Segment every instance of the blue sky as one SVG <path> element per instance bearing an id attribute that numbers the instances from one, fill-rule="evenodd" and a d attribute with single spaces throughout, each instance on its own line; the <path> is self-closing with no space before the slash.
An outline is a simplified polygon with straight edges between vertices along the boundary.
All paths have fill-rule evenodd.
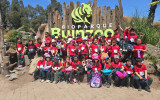
<path id="1" fill-rule="evenodd" d="M 137 9 L 141 17 L 144 17 L 148 15 L 150 6 L 148 4 L 153 0 L 122 0 L 123 9 L 124 13 L 124 16 L 134 16 L 134 15 L 136 11 L 136 9 Z M 25 6 L 27 6 L 29 4 L 33 6 L 34 7 L 38 4 L 44 7 L 45 9 L 50 2 L 50 0 L 23 0 Z M 97 5 L 100 6 L 111 6 L 109 7 L 114 8 L 116 3 L 118 6 L 118 0 L 97 0 Z M 70 1 L 72 1 L 76 3 L 78 1 L 80 1 L 80 3 L 88 3 L 88 1 L 92 1 L 93 3 L 93 0 L 56 0 L 59 1 L 62 5 L 65 1 L 66 4 L 70 4 Z M 159 4 L 156 11 L 155 20 L 153 21 L 158 21 L 160 18 L 160 5 Z M 11 1 L 13 0 L 8 0 Z"/>

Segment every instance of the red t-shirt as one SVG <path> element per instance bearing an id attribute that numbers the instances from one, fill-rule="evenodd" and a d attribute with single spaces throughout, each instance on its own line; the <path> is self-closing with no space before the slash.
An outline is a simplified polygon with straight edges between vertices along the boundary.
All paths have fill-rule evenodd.
<path id="1" fill-rule="evenodd" d="M 107 37 L 106 40 L 108 43 L 111 43 L 111 40 L 114 38 L 110 37 L 111 38 Z"/>
<path id="2" fill-rule="evenodd" d="M 66 61 L 65 63 L 64 61 L 63 66 L 62 72 L 64 72 L 66 67 Z M 69 62 L 69 66 L 72 66 L 72 64 L 73 63 Z"/>
<path id="3" fill-rule="evenodd" d="M 51 51 L 51 47 L 50 46 L 46 46 L 42 49 L 46 50 L 48 50 L 44 52 L 47 53 L 51 54 L 50 49 Z"/>
<path id="4" fill-rule="evenodd" d="M 138 37 L 138 36 L 134 34 L 135 35 L 130 35 L 130 38 L 129 38 L 131 42 L 135 42 L 135 41 Z"/>
<path id="5" fill-rule="evenodd" d="M 45 66 L 45 60 L 41 61 L 40 59 L 37 63 L 37 66 L 41 66 L 39 67 L 42 68 Z"/>
<path id="6" fill-rule="evenodd" d="M 120 61 L 118 64 L 115 64 L 115 62 L 111 62 L 111 65 L 113 69 L 118 68 L 116 67 L 122 68 L 122 64 L 123 65 Z"/>
<path id="7" fill-rule="evenodd" d="M 35 45 L 28 45 L 27 50 L 30 52 L 34 52 L 35 48 Z"/>
<path id="8" fill-rule="evenodd" d="M 113 46 L 114 47 L 110 46 L 109 47 L 109 48 L 111 55 L 109 56 L 114 57 L 114 55 L 120 55 L 121 57 L 121 51 L 120 53 L 119 46 L 117 45 Z"/>
<path id="9" fill-rule="evenodd" d="M 76 69 L 76 65 L 80 64 L 81 65 L 83 64 L 79 61 L 75 62 L 73 60 L 72 65 L 72 66 L 75 70 Z"/>
<path id="10" fill-rule="evenodd" d="M 76 40 L 77 44 L 78 42 L 82 42 L 82 38 L 77 38 Z"/>
<path id="11" fill-rule="evenodd" d="M 114 34 L 113 37 L 114 38 L 118 41 L 120 41 L 120 34 L 118 33 L 119 34 Z"/>
<path id="12" fill-rule="evenodd" d="M 125 30 L 124 33 L 124 39 L 122 40 L 127 41 L 125 40 L 129 39 L 130 35 L 130 31 L 129 30 Z M 128 34 L 127 35 L 127 33 L 128 33 Z"/>
<path id="13" fill-rule="evenodd" d="M 56 54 L 58 49 L 57 45 L 56 47 L 52 46 L 51 49 L 52 52 L 55 56 Z"/>
<path id="14" fill-rule="evenodd" d="M 92 44 L 92 42 L 93 38 L 87 38 L 87 44 Z"/>
<path id="15" fill-rule="evenodd" d="M 92 50 L 92 54 L 91 52 L 92 56 L 94 53 L 98 54 L 98 45 L 92 44 L 90 46 Z"/>
<path id="16" fill-rule="evenodd" d="M 55 68 L 56 66 L 57 68 L 61 66 L 61 63 L 57 62 L 53 62 L 53 65 L 51 65 Z"/>
<path id="17" fill-rule="evenodd" d="M 87 44 L 83 44 L 83 42 L 80 46 L 81 54 L 88 54 L 89 52 L 88 53 L 88 48 Z"/>
<path id="18" fill-rule="evenodd" d="M 146 65 L 143 64 L 140 66 L 135 65 L 134 67 L 134 71 L 141 75 L 142 77 L 145 73 L 145 69 L 146 71 L 147 69 Z"/>
<path id="19" fill-rule="evenodd" d="M 97 67 L 97 70 L 101 70 L 102 68 L 101 64 L 100 63 L 96 65 L 94 63 L 92 66 L 92 71 L 94 72 L 96 69 Z"/>
<path id="20" fill-rule="evenodd" d="M 45 41 L 50 41 L 51 43 L 52 40 L 50 36 L 46 37 L 45 36 Z"/>
<path id="21" fill-rule="evenodd" d="M 75 55 L 76 53 L 76 46 L 74 45 L 68 45 L 69 53 L 69 55 Z"/>
<path id="22" fill-rule="evenodd" d="M 15 44 L 15 48 L 16 47 L 18 52 L 21 53 L 23 52 L 24 48 L 24 44 L 23 43 L 19 44 L 17 44 L 19 43 Z"/>
<path id="23" fill-rule="evenodd" d="M 37 41 L 36 46 L 37 47 L 41 47 L 42 43 L 43 42 L 39 43 Z"/>
<path id="24" fill-rule="evenodd" d="M 141 49 L 145 50 L 146 48 L 146 46 L 141 44 L 142 45 L 134 45 L 133 48 L 136 49 Z M 138 58 L 138 51 L 134 51 L 133 54 L 134 57 Z M 139 52 L 140 54 L 140 58 L 143 58 L 144 52 Z"/>
<path id="25" fill-rule="evenodd" d="M 101 46 L 101 52 L 103 52 L 107 53 L 107 49 L 108 49 L 106 45 L 102 45 L 104 46 Z"/>
<path id="26" fill-rule="evenodd" d="M 53 63 L 52 61 L 47 62 L 46 60 L 46 67 L 49 66 L 50 66 L 50 69 L 52 67 Z M 48 69 L 48 68 L 47 67 L 47 69 Z"/>
<path id="27" fill-rule="evenodd" d="M 61 51 L 67 51 L 67 45 L 65 44 L 63 45 L 61 45 Z"/>
<path id="28" fill-rule="evenodd" d="M 133 68 L 130 66 L 124 65 L 124 69 L 127 73 L 127 71 L 133 72 Z"/>
<path id="29" fill-rule="evenodd" d="M 105 63 L 104 64 L 104 68 L 106 69 L 110 69 L 111 67 L 109 64 Z"/>

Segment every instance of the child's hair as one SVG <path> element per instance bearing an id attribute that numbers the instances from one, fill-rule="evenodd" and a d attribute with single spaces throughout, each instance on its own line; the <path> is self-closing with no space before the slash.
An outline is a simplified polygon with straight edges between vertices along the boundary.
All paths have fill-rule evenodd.
<path id="1" fill-rule="evenodd" d="M 113 41 L 117 41 L 116 40 L 114 37 L 111 41 L 112 44 Z"/>
<path id="2" fill-rule="evenodd" d="M 87 58 L 86 57 L 85 55 L 82 55 L 82 60 Z"/>
<path id="3" fill-rule="evenodd" d="M 103 39 L 102 38 L 101 43 L 105 43 L 107 41 Z"/>
<path id="4" fill-rule="evenodd" d="M 92 41 L 94 44 L 94 40 L 98 38 L 96 38 L 94 37 Z"/>
<path id="5" fill-rule="evenodd" d="M 136 31 L 133 27 L 132 29 L 131 27 L 130 32 L 132 31 Z"/>
<path id="6" fill-rule="evenodd" d="M 41 38 L 38 38 L 37 41 L 41 40 Z"/>
<path id="7" fill-rule="evenodd" d="M 21 38 L 19 36 L 16 40 L 19 41 L 17 40 L 21 40 Z"/>

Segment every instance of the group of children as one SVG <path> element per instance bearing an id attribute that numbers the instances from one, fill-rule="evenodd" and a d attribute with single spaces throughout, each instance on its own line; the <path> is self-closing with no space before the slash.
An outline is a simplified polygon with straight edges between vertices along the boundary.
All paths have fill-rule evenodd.
<path id="1" fill-rule="evenodd" d="M 24 55 L 25 51 L 31 61 L 37 53 L 40 58 L 37 64 L 36 69 L 34 73 L 34 81 L 38 79 L 42 82 L 46 81 L 47 83 L 51 83 L 55 80 L 54 75 L 56 75 L 56 79 L 55 83 L 57 84 L 58 82 L 65 81 L 71 84 L 76 83 L 80 84 L 81 80 L 81 75 L 87 74 L 87 81 L 89 85 L 93 74 L 97 73 L 101 77 L 104 86 L 110 87 L 113 82 L 113 86 L 117 86 L 122 87 L 122 86 L 133 87 L 137 87 L 140 92 L 144 87 L 146 91 L 150 92 L 150 86 L 153 80 L 148 76 L 146 67 L 143 63 L 144 60 L 143 57 L 144 52 L 146 52 L 146 47 L 142 43 L 141 39 L 135 34 L 135 29 L 131 28 L 128 28 L 122 32 L 124 32 L 124 38 L 120 38 L 120 35 L 117 28 L 114 31 L 114 35 L 110 32 L 107 33 L 108 37 L 106 37 L 103 35 L 97 34 L 94 36 L 88 33 L 85 37 L 81 38 L 81 34 L 79 33 L 77 34 L 77 38 L 75 39 L 72 38 L 72 35 L 69 35 L 67 39 L 65 39 L 60 36 L 56 39 L 54 35 L 50 36 L 48 32 L 45 33 L 45 41 L 42 42 L 39 37 L 35 46 L 32 40 L 26 46 L 22 43 L 20 38 L 17 39 L 17 43 L 15 44 L 17 52 L 19 64 L 19 68 L 24 66 Z"/>

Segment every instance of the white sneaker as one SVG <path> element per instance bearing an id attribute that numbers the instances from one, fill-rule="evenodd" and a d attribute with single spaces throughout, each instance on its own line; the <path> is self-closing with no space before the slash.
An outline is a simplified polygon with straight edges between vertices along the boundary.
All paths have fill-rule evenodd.
<path id="1" fill-rule="evenodd" d="M 122 48 L 120 48 L 120 51 L 122 51 Z"/>
<path id="2" fill-rule="evenodd" d="M 46 80 L 46 83 L 49 83 L 50 81 L 51 80 Z"/>
<path id="3" fill-rule="evenodd" d="M 42 78 L 40 82 L 44 82 L 44 78 L 43 80 Z"/>

